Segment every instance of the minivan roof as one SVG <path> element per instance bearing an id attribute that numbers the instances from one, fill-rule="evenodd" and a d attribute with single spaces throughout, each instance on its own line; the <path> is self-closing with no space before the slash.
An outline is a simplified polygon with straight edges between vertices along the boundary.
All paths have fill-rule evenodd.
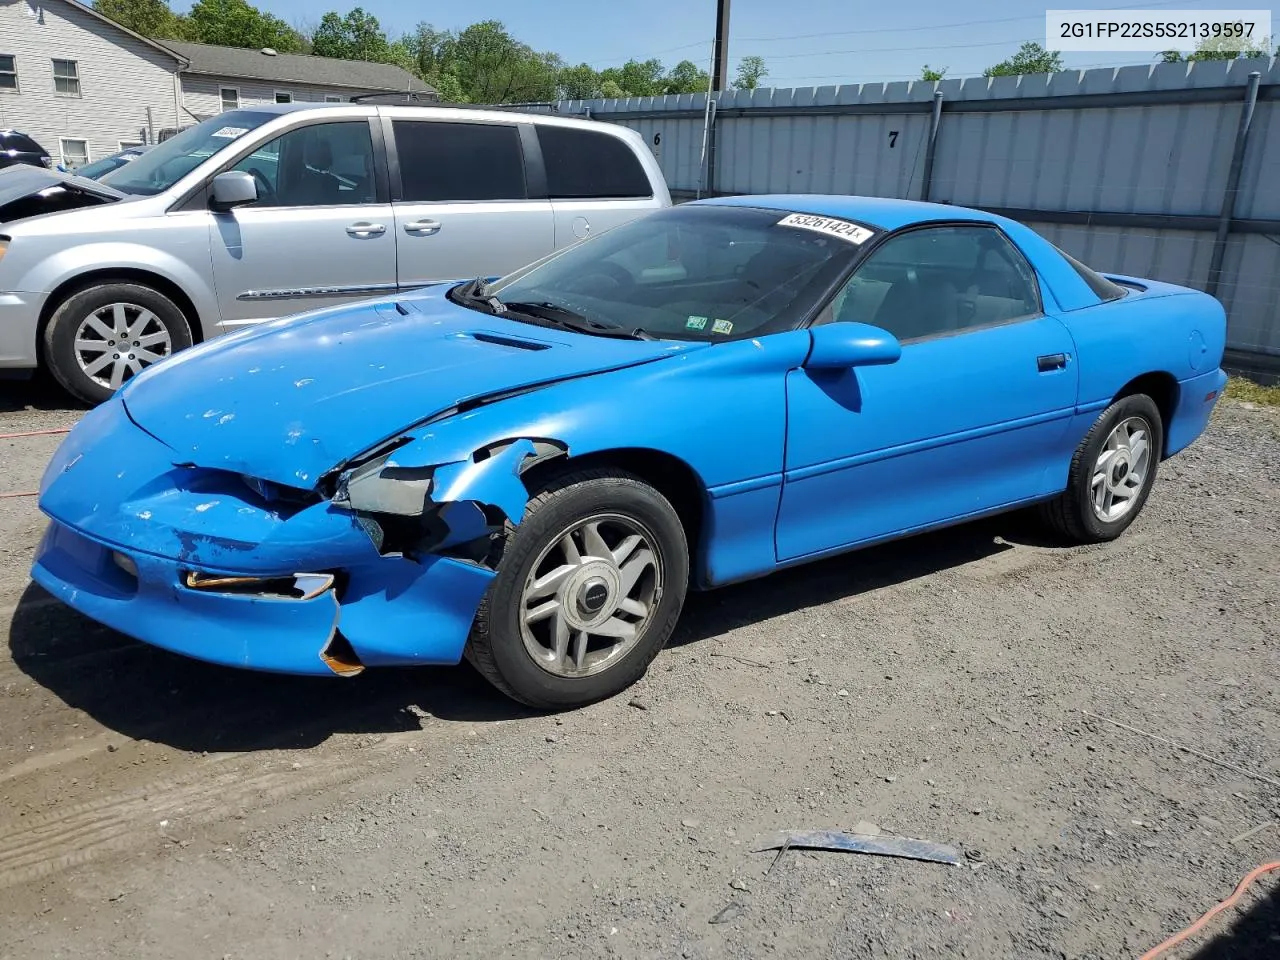
<path id="1" fill-rule="evenodd" d="M 455 104 L 381 103 L 369 101 L 346 102 L 297 102 L 277 104 L 273 103 L 246 105 L 240 109 L 261 113 L 287 114 L 297 112 L 332 110 L 359 106 L 370 107 L 380 110 L 394 110 L 397 115 L 406 111 L 442 119 L 462 113 L 479 118 L 509 120 L 514 115 L 527 122 L 575 125 L 599 129 L 602 122 L 582 116 L 568 116 L 557 113 L 546 113 L 520 110 L 517 104 L 510 108 L 501 108 Z"/>

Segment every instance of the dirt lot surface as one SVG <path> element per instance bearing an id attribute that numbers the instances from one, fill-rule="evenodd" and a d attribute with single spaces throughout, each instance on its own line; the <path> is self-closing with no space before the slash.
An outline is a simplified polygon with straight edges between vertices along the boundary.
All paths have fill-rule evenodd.
<path id="1" fill-rule="evenodd" d="M 1227 895 L 1249 869 L 1280 854 L 1280 825 L 1280 801 L 1277 787 L 1085 715 L 1100 714 L 1280 781 L 1280 415 L 1228 404 L 1192 450 L 1164 464 L 1148 510 L 1117 544 L 1073 550 L 1045 544 L 1022 516 L 927 536 L 695 598 L 674 641 L 630 695 L 562 716 L 525 714 L 464 667 L 308 680 L 232 672 L 154 651 L 77 617 L 28 583 L 28 563 L 43 525 L 32 498 L 0 499 L 0 843 L 0 958 L 405 958 L 585 957 L 1135 958 Z M 884 832 L 948 843 L 967 855 L 959 867 L 832 852 L 757 852 L 782 829 L 853 829 L 865 820 Z M 1280 885 L 1273 873 L 1176 958 L 1280 957 Z M 69 425 L 78 415 L 31 387 L 0 388 L 0 434 Z M 33 489 L 58 436 L 0 440 L 0 492 Z"/>

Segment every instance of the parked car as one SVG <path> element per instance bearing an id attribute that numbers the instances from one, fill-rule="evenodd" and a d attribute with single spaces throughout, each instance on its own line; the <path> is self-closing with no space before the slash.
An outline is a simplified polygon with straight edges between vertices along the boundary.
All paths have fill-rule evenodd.
<path id="1" fill-rule="evenodd" d="M 0 129 L 0 168 L 16 165 L 25 165 L 52 168 L 54 164 L 51 155 L 38 143 L 28 135 L 12 129 Z"/>
<path id="2" fill-rule="evenodd" d="M 136 146 L 126 148 L 101 159 L 87 164 L 79 168 L 74 172 L 79 176 L 94 179 L 99 179 L 106 174 L 113 171 L 137 158 L 147 151 L 148 146 Z"/>
<path id="3" fill-rule="evenodd" d="M 152 361 L 216 335 L 312 307 L 335 305 L 462 275 L 501 274 L 587 236 L 672 204 L 660 170 L 639 134 L 615 124 L 512 112 L 368 104 L 299 104 L 256 107 L 226 112 L 184 131 L 97 180 L 29 168 L 0 171 L 0 370 L 29 372 L 42 362 L 74 396 L 98 403 Z"/>
<path id="4" fill-rule="evenodd" d="M 703 201 L 652 213 L 487 284 L 479 279 L 277 321 L 188 351 L 149 368 L 79 423 L 47 466 L 38 502 L 51 519 L 32 577 L 80 613 L 149 643 L 218 664 L 304 674 L 356 674 L 366 667 L 471 662 L 500 690 L 536 708 L 575 707 L 619 692 L 639 678 L 675 628 L 688 589 L 709 589 L 904 535 L 1036 503 L 1066 540 L 1091 544 L 1118 538 L 1144 508 L 1160 463 L 1201 435 L 1224 385 L 1225 310 L 1212 296 L 1166 283 L 1094 273 L 1021 224 L 975 210 L 897 200 L 820 196 L 757 196 Z"/>

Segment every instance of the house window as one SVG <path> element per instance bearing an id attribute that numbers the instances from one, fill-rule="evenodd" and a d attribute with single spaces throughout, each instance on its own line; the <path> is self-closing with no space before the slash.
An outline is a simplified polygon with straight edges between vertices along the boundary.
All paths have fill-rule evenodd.
<path id="1" fill-rule="evenodd" d="M 239 93 L 238 88 L 232 87 L 221 87 L 220 92 L 221 110 L 224 112 L 239 109 Z"/>
<path id="2" fill-rule="evenodd" d="M 88 140 L 62 138 L 60 141 L 62 164 L 70 170 L 75 170 L 88 163 L 90 158 Z"/>
<path id="3" fill-rule="evenodd" d="M 291 92 L 285 91 L 275 91 L 275 102 L 278 104 L 287 104 L 293 102 L 293 96 Z"/>
<path id="4" fill-rule="evenodd" d="M 119 149 L 123 151 L 123 150 L 141 147 L 144 145 L 142 141 L 138 140 L 119 140 Z"/>
<path id="5" fill-rule="evenodd" d="M 339 103 L 343 101 L 340 95 L 330 94 L 326 94 L 324 97 L 324 102 L 331 103 Z"/>
<path id="6" fill-rule="evenodd" d="M 17 91 L 18 85 L 16 66 L 16 57 L 11 54 L 0 54 L 0 91 Z"/>
<path id="7" fill-rule="evenodd" d="M 78 62 L 73 60 L 52 59 L 55 93 L 61 95 L 77 97 L 81 95 L 80 80 L 78 74 Z"/>

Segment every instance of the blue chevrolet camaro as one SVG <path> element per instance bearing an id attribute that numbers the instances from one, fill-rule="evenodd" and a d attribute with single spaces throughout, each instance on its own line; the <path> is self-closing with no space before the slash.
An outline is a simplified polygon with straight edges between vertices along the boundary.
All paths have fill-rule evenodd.
<path id="1" fill-rule="evenodd" d="M 213 663 L 298 674 L 353 675 L 368 667 L 457 663 L 464 656 L 507 695 L 539 708 L 569 708 L 616 694 L 638 679 L 670 636 L 689 590 L 711 588 L 889 539 L 1035 503 L 1068 542 L 1102 542 L 1118 537 L 1140 512 L 1161 462 L 1198 438 L 1224 386 L 1225 313 L 1216 299 L 1184 287 L 1093 272 L 1020 223 L 960 207 L 851 196 L 757 196 L 701 201 L 658 212 L 573 246 L 504 278 L 434 285 L 403 295 L 285 318 L 196 346 L 149 367 L 81 420 L 49 463 L 39 497 L 51 522 L 34 563 L 33 579 L 80 613 L 146 642 Z"/>

